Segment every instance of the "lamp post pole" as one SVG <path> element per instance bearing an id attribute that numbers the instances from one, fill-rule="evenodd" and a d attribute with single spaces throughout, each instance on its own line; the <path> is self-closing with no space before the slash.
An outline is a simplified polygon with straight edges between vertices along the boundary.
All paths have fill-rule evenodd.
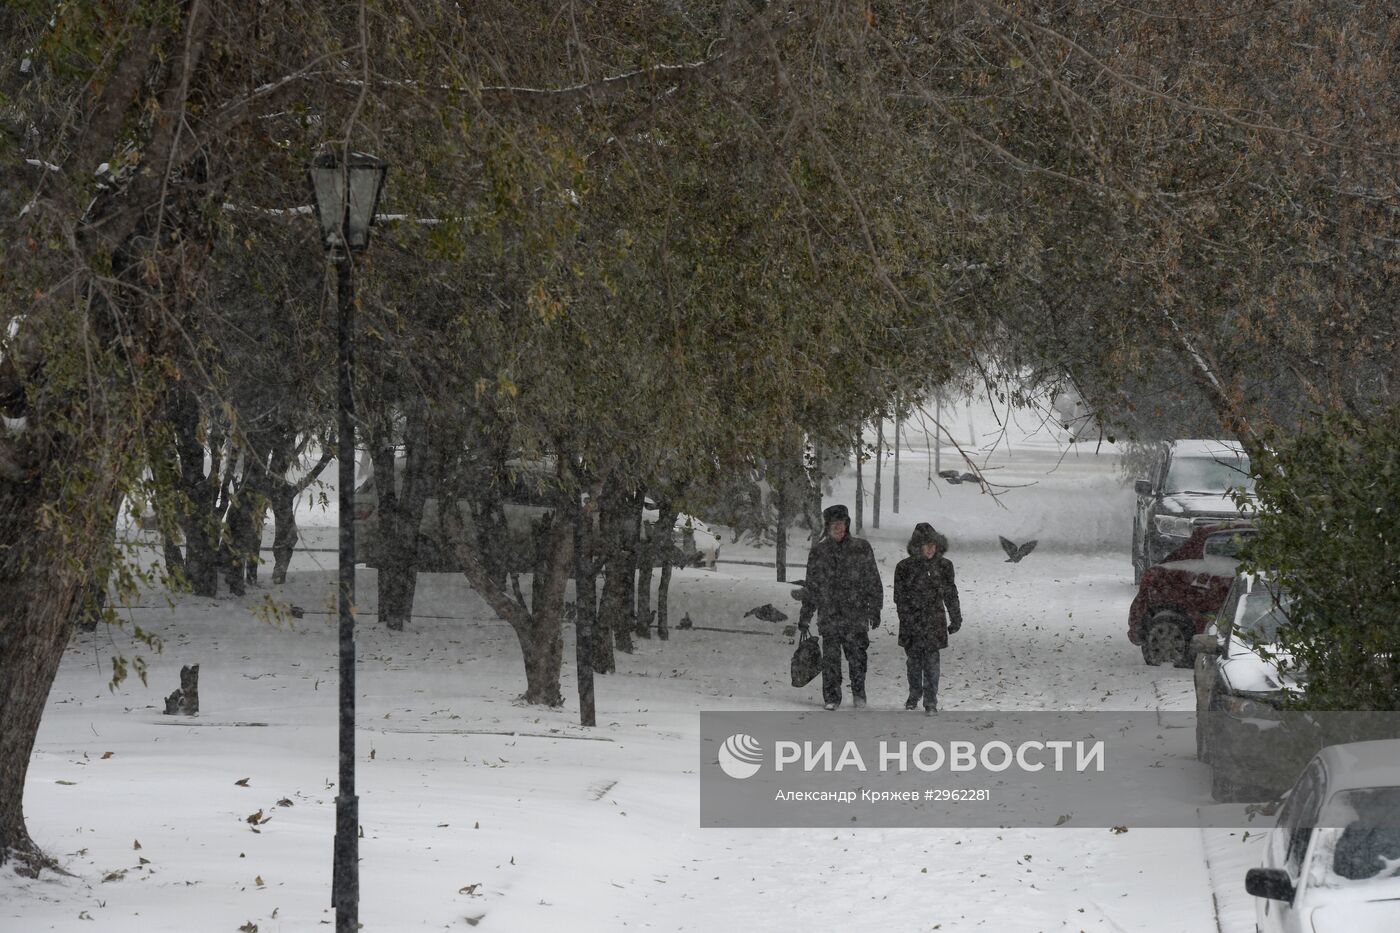
<path id="1" fill-rule="evenodd" d="M 353 356 L 353 260 L 348 250 L 339 250 L 335 258 L 337 269 L 338 314 L 338 426 L 339 544 L 338 565 L 339 593 L 339 771 L 335 829 L 332 896 L 336 914 L 336 933 L 355 933 L 358 927 L 359 876 L 358 867 L 358 800 L 355 787 L 355 662 L 354 613 L 355 590 L 354 477 L 355 456 L 354 437 L 354 404 L 352 388 Z"/>
<path id="2" fill-rule="evenodd" d="M 339 685 L 338 702 L 339 769 L 333 856 L 332 903 L 336 913 L 335 933 L 355 933 L 358 929 L 359 878 L 358 863 L 359 820 L 355 780 L 355 715 L 356 679 L 354 616 L 355 588 L 354 480 L 355 470 L 353 364 L 354 255 L 367 247 L 375 212 L 388 164 L 364 153 L 327 151 L 313 159 L 308 171 L 322 237 L 337 270 L 338 344 L 338 432 L 337 448 L 339 497 L 338 586 Z"/>

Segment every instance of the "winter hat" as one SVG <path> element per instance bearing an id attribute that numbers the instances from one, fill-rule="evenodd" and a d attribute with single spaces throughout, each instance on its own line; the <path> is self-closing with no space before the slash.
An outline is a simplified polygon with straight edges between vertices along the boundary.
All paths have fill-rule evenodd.
<path id="1" fill-rule="evenodd" d="M 928 523 L 923 522 L 916 524 L 908 544 L 907 549 L 910 555 L 918 555 L 923 545 L 928 544 L 938 544 L 941 548 L 946 546 L 946 540 Z"/>
<path id="2" fill-rule="evenodd" d="M 829 529 L 832 524 L 839 521 L 846 523 L 849 530 L 850 522 L 849 512 L 846 506 L 842 504 L 835 504 L 824 509 L 822 513 L 823 523 L 824 530 Z"/>

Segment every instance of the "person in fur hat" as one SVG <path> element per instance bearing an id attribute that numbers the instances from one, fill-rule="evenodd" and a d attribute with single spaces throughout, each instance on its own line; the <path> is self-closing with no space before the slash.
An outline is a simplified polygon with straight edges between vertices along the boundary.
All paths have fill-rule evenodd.
<path id="1" fill-rule="evenodd" d="M 884 593 L 876 561 L 870 543 L 849 533 L 849 513 L 845 505 L 833 505 L 823 511 L 824 533 L 809 553 L 805 584 L 806 593 L 799 618 L 799 628 L 806 632 L 813 614 L 817 615 L 822 648 L 822 687 L 825 709 L 834 710 L 840 705 L 842 680 L 841 657 L 844 652 L 849 671 L 853 705 L 858 709 L 866 705 L 865 682 L 870 630 L 879 626 Z"/>
<path id="2" fill-rule="evenodd" d="M 926 522 L 915 526 L 908 545 L 908 556 L 896 566 L 894 595 L 899 621 L 898 643 L 906 652 L 909 693 L 904 709 L 914 710 L 922 698 L 926 713 L 936 712 L 940 670 L 940 651 L 948 646 L 949 635 L 960 630 L 962 621 L 952 562 L 946 557 L 947 539 Z"/>

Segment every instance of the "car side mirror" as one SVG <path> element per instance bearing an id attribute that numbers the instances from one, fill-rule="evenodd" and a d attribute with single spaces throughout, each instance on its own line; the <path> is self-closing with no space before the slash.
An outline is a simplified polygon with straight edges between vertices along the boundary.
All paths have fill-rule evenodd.
<path id="1" fill-rule="evenodd" d="M 1222 647 L 1218 635 L 1206 633 L 1194 635 L 1191 640 L 1191 648 L 1192 652 L 1199 655 L 1216 656 L 1222 653 Z"/>
<path id="2" fill-rule="evenodd" d="M 1137 495 L 1142 496 L 1152 496 L 1152 486 L 1150 481 L 1140 479 L 1135 481 L 1134 488 Z"/>
<path id="3" fill-rule="evenodd" d="M 1292 901 L 1295 892 L 1294 887 L 1288 875 L 1284 870 L 1275 868 L 1253 868 L 1246 873 L 1245 886 L 1247 893 L 1253 896 L 1271 900 Z"/>

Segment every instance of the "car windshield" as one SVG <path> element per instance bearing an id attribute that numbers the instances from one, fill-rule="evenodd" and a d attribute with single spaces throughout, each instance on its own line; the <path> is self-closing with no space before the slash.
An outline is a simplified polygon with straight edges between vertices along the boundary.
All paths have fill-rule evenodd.
<path id="1" fill-rule="evenodd" d="M 1174 457 L 1170 465 L 1165 484 L 1166 495 L 1185 493 L 1224 493 L 1237 488 L 1242 488 L 1247 492 L 1252 492 L 1254 481 L 1249 471 L 1249 459 L 1244 457 L 1223 456 L 1219 458 L 1203 457 Z"/>
<path id="2" fill-rule="evenodd" d="M 1330 851 L 1325 850 L 1321 853 L 1326 862 L 1326 883 L 1336 886 L 1400 876 L 1400 787 L 1375 787 L 1342 791 L 1334 796 L 1328 806 L 1329 813 L 1336 815 L 1342 827 L 1330 841 Z"/>
<path id="3" fill-rule="evenodd" d="M 1281 626 L 1288 621 L 1286 611 L 1289 599 L 1286 594 L 1273 587 L 1257 585 L 1252 591 L 1242 596 L 1235 615 L 1234 626 L 1236 631 L 1245 641 L 1256 644 L 1276 644 Z"/>

